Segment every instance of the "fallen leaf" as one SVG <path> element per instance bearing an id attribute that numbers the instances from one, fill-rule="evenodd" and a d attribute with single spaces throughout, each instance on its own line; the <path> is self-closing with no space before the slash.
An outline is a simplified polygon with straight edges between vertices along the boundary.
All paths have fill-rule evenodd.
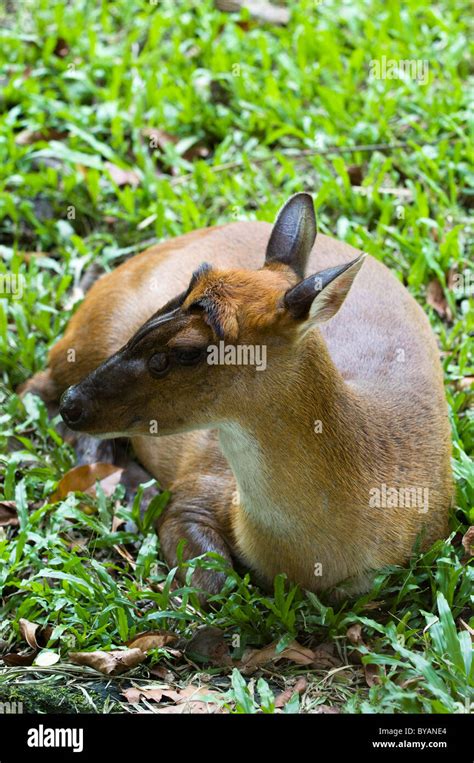
<path id="1" fill-rule="evenodd" d="M 362 608 L 364 611 L 369 611 L 382 608 L 385 602 L 382 600 L 378 601 L 370 601 L 365 604 Z"/>
<path id="2" fill-rule="evenodd" d="M 126 520 L 120 517 L 116 514 L 114 514 L 112 520 L 112 524 L 111 529 L 112 533 L 114 533 L 118 531 L 120 527 L 126 523 Z"/>
<path id="3" fill-rule="evenodd" d="M 157 708 L 154 712 L 158 714 L 217 714 L 224 713 L 220 706 L 211 703 L 200 701 L 191 701 L 187 704 L 167 705 Z"/>
<path id="4" fill-rule="evenodd" d="M 129 703 L 134 704 L 138 704 L 141 696 L 143 696 L 148 699 L 158 702 L 162 699 L 163 693 L 162 688 L 148 688 L 148 689 L 136 687 L 131 687 L 121 692 L 126 698 Z"/>
<path id="5" fill-rule="evenodd" d="M 323 704 L 319 705 L 318 705 L 314 712 L 317 714 L 338 714 L 340 713 L 340 709 L 336 707 Z"/>
<path id="6" fill-rule="evenodd" d="M 122 650 L 84 652 L 73 652 L 68 654 L 71 660 L 77 664 L 91 667 L 100 672 L 106 675 L 117 675 L 133 668 L 145 660 L 146 656 L 144 652 L 138 648 Z"/>
<path id="7" fill-rule="evenodd" d="M 318 646 L 314 651 L 313 666 L 321 670 L 329 670 L 335 667 L 339 667 L 343 664 L 340 658 L 334 652 L 334 643 L 326 643 Z"/>
<path id="8" fill-rule="evenodd" d="M 206 688 L 192 685 L 179 689 L 174 689 L 170 687 L 131 687 L 121 692 L 130 704 L 138 704 L 141 698 L 158 703 L 165 697 L 176 704 L 159 707 L 154 712 L 161 712 L 170 714 L 175 713 L 199 713 L 220 712 L 220 706 L 212 702 L 213 697 L 221 699 L 222 695 Z"/>
<path id="9" fill-rule="evenodd" d="M 224 632 L 218 628 L 212 627 L 203 627 L 198 629 L 194 635 L 186 645 L 184 654 L 192 659 L 202 663 L 223 666 L 232 664 L 232 660 L 230 654 L 228 645 L 224 639 Z"/>
<path id="10" fill-rule="evenodd" d="M 14 501 L 2 501 L 0 504 L 0 526 L 15 526 L 19 525 L 19 520 L 17 515 L 16 504 Z"/>
<path id="11" fill-rule="evenodd" d="M 278 695 L 275 699 L 275 707 L 280 708 L 284 707 L 291 699 L 295 693 L 300 695 L 306 690 L 307 686 L 307 681 L 304 677 L 300 677 L 297 681 L 293 686 L 287 689 Z"/>
<path id="12" fill-rule="evenodd" d="M 381 683 L 380 672 L 380 666 L 373 664 L 365 664 L 364 667 L 364 673 L 367 685 L 371 687 L 375 685 L 379 685 Z"/>
<path id="13" fill-rule="evenodd" d="M 246 670 L 254 669 L 262 665 L 282 659 L 287 659 L 297 664 L 306 665 L 312 664 L 314 657 L 314 652 L 302 646 L 295 640 L 288 645 L 285 649 L 277 653 L 276 648 L 278 642 L 275 642 L 261 649 L 250 649 L 245 652 L 239 665 Z"/>
<path id="14" fill-rule="evenodd" d="M 462 391 L 465 390 L 470 390 L 474 388 L 474 376 L 465 376 L 458 380 L 457 380 L 455 384 L 458 389 Z"/>
<path id="15" fill-rule="evenodd" d="M 134 569 L 136 568 L 136 562 L 128 551 L 124 546 L 115 543 L 113 547 L 117 553 Z M 112 532 L 116 532 L 115 531 L 112 527 Z"/>
<path id="16" fill-rule="evenodd" d="M 26 641 L 31 648 L 37 650 L 39 649 L 39 645 L 36 640 L 36 632 L 39 628 L 39 624 L 29 621 L 26 619 L 20 617 L 19 623 L 19 627 L 22 638 Z"/>
<path id="17" fill-rule="evenodd" d="M 39 130 L 33 130 L 27 129 L 23 130 L 16 135 L 15 140 L 16 145 L 22 146 L 31 145 L 40 141 L 63 140 L 67 135 L 64 131 L 60 131 L 53 128 L 44 128 Z"/>
<path id="18" fill-rule="evenodd" d="M 120 692 L 127 700 L 131 704 L 138 704 L 140 700 L 140 690 L 135 687 L 130 687 Z"/>
<path id="19" fill-rule="evenodd" d="M 123 472 L 123 468 L 116 468 L 116 470 L 110 474 L 110 475 L 99 481 L 100 486 L 105 495 L 105 496 L 109 497 L 113 495 L 117 486 L 120 482 L 121 477 Z M 84 492 L 95 497 L 96 493 L 96 484 L 95 484 L 89 488 Z"/>
<path id="20" fill-rule="evenodd" d="M 150 127 L 142 130 L 142 135 L 148 139 L 150 148 L 155 149 L 157 148 L 164 152 L 167 145 L 176 145 L 180 142 L 180 138 L 171 134 L 168 132 L 159 128 Z M 208 147 L 204 144 L 202 140 L 195 140 L 197 141 L 187 148 L 182 154 L 183 158 L 188 161 L 192 161 L 197 158 L 206 158 L 210 152 Z"/>
<path id="21" fill-rule="evenodd" d="M 151 148 L 159 148 L 164 151 L 168 144 L 175 145 L 179 142 L 179 138 L 162 129 L 151 127 L 142 129 L 142 136 L 149 138 L 149 143 Z"/>
<path id="22" fill-rule="evenodd" d="M 347 173 L 349 177 L 351 185 L 360 186 L 362 182 L 363 178 L 363 167 L 360 165 L 351 165 L 347 167 Z"/>
<path id="23" fill-rule="evenodd" d="M 16 254 L 17 257 L 24 260 L 29 263 L 29 262 L 33 261 L 37 258 L 50 257 L 50 254 L 40 251 L 18 251 Z"/>
<path id="24" fill-rule="evenodd" d="M 474 555 L 474 526 L 470 526 L 467 531 L 464 535 L 462 539 L 462 544 L 466 555 L 470 557 Z"/>
<path id="25" fill-rule="evenodd" d="M 65 474 L 59 482 L 55 492 L 51 495 L 50 500 L 54 502 L 65 499 L 70 492 L 88 492 L 91 488 L 95 488 L 96 481 L 102 482 L 108 477 L 117 472 L 119 472 L 117 480 L 118 481 L 123 470 L 112 464 L 108 463 L 97 462 L 74 467 Z"/>
<path id="26" fill-rule="evenodd" d="M 426 295 L 426 301 L 437 313 L 441 318 L 450 320 L 453 318 L 450 310 L 441 285 L 438 280 L 434 279 L 428 285 Z"/>
<path id="27" fill-rule="evenodd" d="M 355 645 L 361 645 L 364 643 L 362 637 L 362 629 L 361 625 L 357 623 L 349 627 L 346 633 L 346 636 L 351 643 Z"/>
<path id="28" fill-rule="evenodd" d="M 346 636 L 347 638 L 356 648 L 352 650 L 348 656 L 351 663 L 361 665 L 362 663 L 363 652 L 357 647 L 366 646 L 362 636 L 362 627 L 360 623 L 355 623 L 347 629 Z M 363 666 L 365 672 L 367 683 L 371 679 L 370 670 L 368 675 L 366 670 L 367 666 Z"/>
<path id="29" fill-rule="evenodd" d="M 19 623 L 20 634 L 32 649 L 39 650 L 47 644 L 51 636 L 53 628 L 50 626 L 43 627 L 36 623 L 30 621 L 24 618 L 20 618 Z"/>
<path id="30" fill-rule="evenodd" d="M 105 166 L 116 185 L 120 187 L 126 185 L 130 185 L 134 187 L 138 186 L 141 181 L 140 177 L 134 170 L 121 168 L 111 162 L 106 162 Z"/>
<path id="31" fill-rule="evenodd" d="M 28 666 L 32 665 L 34 659 L 37 653 L 35 650 L 31 652 L 23 653 L 11 653 L 3 655 L 1 659 L 2 659 L 5 665 L 10 667 L 23 666 Z"/>
<path id="32" fill-rule="evenodd" d="M 48 667 L 53 665 L 59 662 L 60 658 L 59 654 L 50 650 L 43 650 L 34 658 L 34 664 L 43 667 Z"/>
<path id="33" fill-rule="evenodd" d="M 175 679 L 175 676 L 172 671 L 160 665 L 156 665 L 149 670 L 150 674 L 159 678 L 167 683 L 169 683 Z"/>
<path id="34" fill-rule="evenodd" d="M 177 640 L 176 634 L 163 631 L 152 631 L 148 632 L 142 633 L 134 637 L 127 645 L 130 648 L 138 648 L 145 652 L 154 648 L 161 648 Z"/>
<path id="35" fill-rule="evenodd" d="M 61 37 L 59 37 L 56 42 L 53 52 L 56 56 L 63 58 L 68 55 L 69 51 L 68 45 L 65 39 Z"/>

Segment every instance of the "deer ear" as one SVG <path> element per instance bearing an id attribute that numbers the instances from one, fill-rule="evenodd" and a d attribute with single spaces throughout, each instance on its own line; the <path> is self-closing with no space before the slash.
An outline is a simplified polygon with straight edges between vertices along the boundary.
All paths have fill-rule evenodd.
<path id="1" fill-rule="evenodd" d="M 357 274 L 362 265 L 366 255 L 364 252 L 354 260 L 343 265 L 326 269 L 305 279 L 285 293 L 284 300 L 284 306 L 295 320 L 306 320 L 312 325 L 324 322 L 332 318 L 337 312 L 343 303 Z"/>
<path id="2" fill-rule="evenodd" d="M 306 265 L 317 234 L 317 228 L 312 197 L 307 193 L 297 193 L 289 199 L 280 211 L 275 222 L 267 247 L 265 258 L 265 265 L 280 263 L 290 266 L 299 277 L 303 278 Z"/>

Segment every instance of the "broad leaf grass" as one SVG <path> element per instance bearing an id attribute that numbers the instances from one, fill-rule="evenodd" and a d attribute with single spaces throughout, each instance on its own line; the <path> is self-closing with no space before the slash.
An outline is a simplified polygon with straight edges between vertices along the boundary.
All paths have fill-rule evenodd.
<path id="1" fill-rule="evenodd" d="M 234 653 L 278 639 L 282 648 L 296 635 L 301 643 L 332 642 L 343 667 L 308 670 L 285 662 L 267 672 L 255 686 L 235 670 L 209 668 L 210 678 L 226 690 L 227 707 L 236 712 L 274 712 L 274 694 L 301 673 L 309 677 L 309 688 L 300 700 L 295 695 L 286 711 L 308 712 L 325 703 L 348 712 L 467 712 L 472 695 L 471 637 L 461 621 L 474 628 L 471 614 L 473 571 L 464 557 L 460 537 L 473 521 L 473 431 L 467 377 L 472 376 L 472 269 L 468 257 L 469 237 L 468 216 L 473 194 L 467 131 L 468 3 L 443 3 L 310 2 L 293 3 L 290 25 L 280 28 L 248 22 L 247 14 L 225 15 L 209 2 L 109 2 L 23 0 L 16 11 L 4 12 L 0 43 L 1 114 L 0 119 L 0 276 L 18 274 L 25 280 L 22 299 L 0 299 L 0 501 L 15 501 L 20 525 L 0 529 L 1 638 L 5 652 L 20 647 L 19 618 L 54 626 L 50 643 L 61 652 L 63 662 L 44 672 L 21 668 L 0 669 L 0 699 L 23 685 L 64 687 L 67 680 L 81 682 L 90 698 L 98 681 L 68 665 L 68 650 L 117 648 L 141 631 L 171 627 L 187 638 L 203 624 L 221 627 L 236 646 Z M 151 243 L 200 227 L 238 219 L 272 219 L 286 196 L 303 188 L 314 192 L 320 230 L 373 254 L 393 270 L 427 311 L 440 343 L 453 435 L 453 467 L 458 491 L 449 536 L 422 555 L 416 551 L 408 568 L 381 570 L 369 595 L 333 608 L 325 598 L 286 588 L 280 576 L 270 597 L 233 571 L 209 613 L 203 612 L 190 584 L 172 593 L 172 577 L 159 557 L 159 543 L 145 516 L 137 535 L 112 527 L 113 514 L 128 520 L 131 514 L 118 487 L 114 498 L 73 496 L 53 505 L 49 498 L 61 476 L 74 464 L 74 454 L 58 435 L 41 402 L 30 396 L 21 401 L 15 391 L 19 384 L 45 365 L 47 350 L 61 334 L 71 314 L 70 293 L 92 261 L 108 269 Z M 371 78 L 369 62 L 383 58 L 428 61 L 428 81 Z M 179 668 L 180 681 L 192 681 L 197 667 L 180 663 L 164 649 L 155 651 L 152 661 Z M 107 162 L 136 173 L 137 185 L 117 185 L 107 168 Z M 143 130 L 160 127 L 178 140 L 154 149 Z M 446 319 L 427 304 L 428 284 L 439 282 Z M 365 644 L 357 648 L 345 637 L 349 627 L 360 623 Z M 378 682 L 368 688 L 362 662 L 379 666 Z M 117 692 L 111 700 L 88 707 L 104 712 L 121 709 Z M 115 551 L 126 544 L 136 561 L 135 570 Z M 354 145 L 400 145 L 391 149 L 351 150 Z M 222 561 L 211 557 L 195 563 L 220 567 Z M 133 675 L 146 679 L 148 668 L 140 667 Z M 188 152 L 198 142 L 207 154 Z M 454 289 L 452 273 L 462 275 Z"/>

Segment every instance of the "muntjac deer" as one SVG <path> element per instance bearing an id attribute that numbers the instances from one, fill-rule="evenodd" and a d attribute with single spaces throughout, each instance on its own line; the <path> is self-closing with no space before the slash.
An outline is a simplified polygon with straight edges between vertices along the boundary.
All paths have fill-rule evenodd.
<path id="1" fill-rule="evenodd" d="M 72 319 L 63 338 L 51 349 L 48 368 L 25 385 L 48 401 L 61 400 L 61 416 L 71 429 L 103 437 L 130 437 L 138 460 L 173 495 L 157 526 L 163 552 L 168 565 L 176 565 L 176 544 L 185 538 L 185 559 L 213 551 L 254 571 L 257 580 L 269 585 L 276 573 L 285 572 L 289 579 L 312 591 L 331 589 L 339 596 L 367 591 L 374 570 L 388 564 L 401 564 L 409 558 L 418 535 L 425 546 L 447 533 L 447 517 L 452 498 L 449 426 L 437 346 L 427 318 L 402 284 L 378 261 L 324 235 L 317 236 L 312 198 L 301 192 L 288 200 L 273 226 L 262 222 L 238 222 L 193 232 L 150 248 L 98 280 Z M 220 590 L 224 575 L 197 568 L 192 581 L 210 593 Z"/>

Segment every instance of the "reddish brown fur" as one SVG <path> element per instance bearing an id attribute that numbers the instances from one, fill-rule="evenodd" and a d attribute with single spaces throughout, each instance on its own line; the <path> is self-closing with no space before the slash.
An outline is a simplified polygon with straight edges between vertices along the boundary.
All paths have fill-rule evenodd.
<path id="1" fill-rule="evenodd" d="M 270 361 L 264 374 L 248 368 L 219 367 L 211 378 L 206 369 L 175 371 L 169 381 L 140 380 L 120 408 L 102 412 L 97 432 L 124 431 L 131 435 L 136 455 L 162 485 L 171 487 L 173 498 L 160 523 L 160 538 L 166 559 L 173 565 L 177 541 L 186 537 L 188 558 L 210 549 L 245 562 L 267 583 L 279 571 L 313 591 L 348 582 L 342 590 L 361 591 L 368 587 L 372 568 L 405 562 L 421 529 L 425 545 L 446 533 L 448 508 L 452 498 L 449 425 L 436 343 L 425 315 L 401 284 L 377 261 L 368 257 L 339 313 L 329 322 L 301 336 L 282 305 L 283 293 L 299 280 L 288 266 L 275 263 L 261 269 L 271 227 L 264 223 L 238 223 L 192 233 L 139 254 L 96 283 L 69 324 L 64 337 L 51 349 L 47 371 L 33 378 L 28 387 L 53 400 L 119 349 L 163 303 L 186 288 L 194 269 L 206 260 L 213 268 L 201 274 L 182 308 L 191 312 L 172 332 L 154 340 L 173 347 L 217 340 L 204 312 L 194 314 L 191 307 L 198 300 L 211 299 L 227 341 L 267 343 Z M 405 508 L 369 508 L 370 490 L 384 483 L 388 486 L 428 486 L 431 495 L 427 514 Z M 310 258 L 308 273 L 353 259 L 358 252 L 325 236 L 319 236 Z M 217 590 L 222 579 L 201 571 L 199 581 L 209 590 Z M 164 437 L 149 438 L 146 422 L 156 414 Z M 129 428 L 125 416 L 135 407 L 143 419 Z M 74 348 L 77 360 L 68 363 L 67 351 Z M 323 434 L 313 432 L 316 420 L 322 421 Z M 322 563 L 322 577 L 314 576 L 316 563 Z M 405 352 L 405 363 L 396 360 L 399 349 Z"/>

